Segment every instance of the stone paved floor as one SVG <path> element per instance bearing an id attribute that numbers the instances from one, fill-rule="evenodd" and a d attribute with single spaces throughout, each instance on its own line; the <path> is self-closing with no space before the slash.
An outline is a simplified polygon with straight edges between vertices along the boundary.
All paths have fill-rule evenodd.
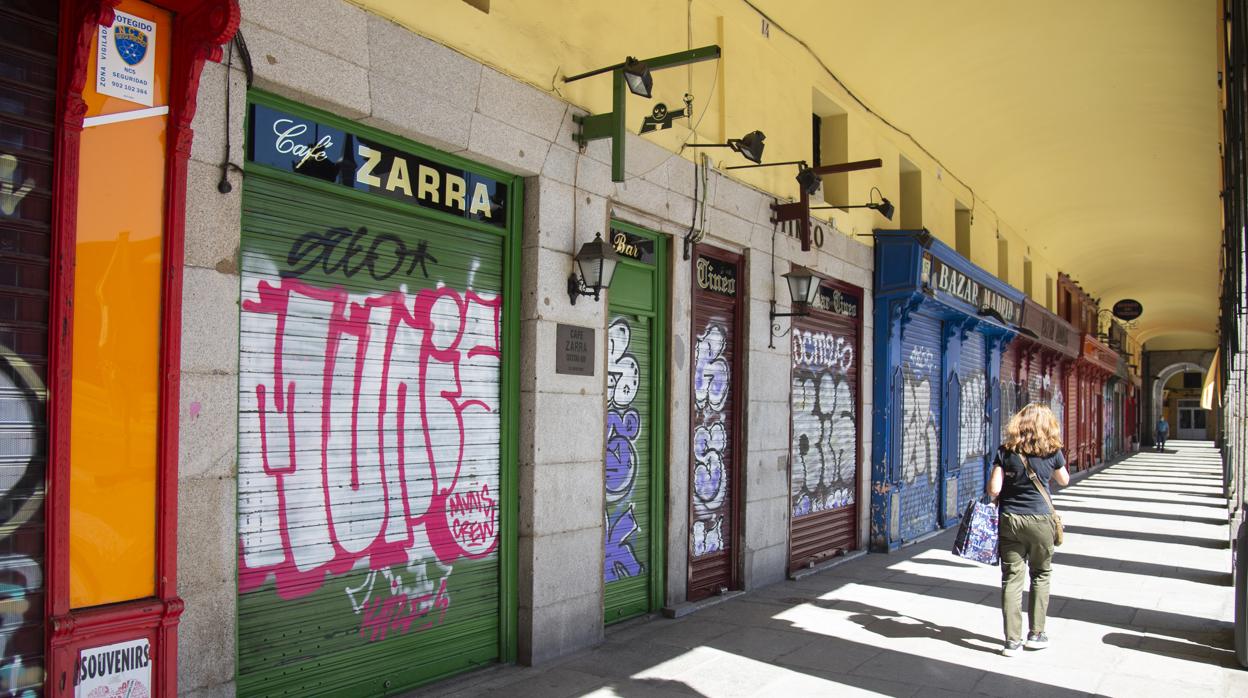
<path id="1" fill-rule="evenodd" d="M 1217 453 L 1209 443 L 1172 441 L 1166 454 L 1143 452 L 1076 482 L 1054 498 L 1067 523 L 1067 540 L 1056 556 L 1048 630 L 1054 645 L 1046 650 L 1002 658 L 998 569 L 962 561 L 948 553 L 952 531 L 890 555 L 868 555 L 796 582 L 782 582 L 678 620 L 646 619 L 610 629 L 604 644 L 538 668 L 500 667 L 432 687 L 420 695 L 536 697 L 589 696 L 944 696 L 976 694 L 1003 696 L 1248 696 L 1248 672 L 1237 667 L 1232 649 L 1233 599 L 1226 518 Z"/>

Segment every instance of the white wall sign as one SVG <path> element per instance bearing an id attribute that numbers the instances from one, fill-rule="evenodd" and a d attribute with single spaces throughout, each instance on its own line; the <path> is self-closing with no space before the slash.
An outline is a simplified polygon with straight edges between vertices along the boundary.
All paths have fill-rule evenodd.
<path id="1" fill-rule="evenodd" d="M 99 93 L 117 97 L 148 106 L 153 106 L 154 82 L 154 69 L 156 42 L 156 24 L 152 21 L 116 10 L 114 23 L 109 27 L 100 27 L 99 32 L 96 78 L 96 89 Z"/>
<path id="2" fill-rule="evenodd" d="M 79 655 L 75 683 L 75 698 L 148 698 L 152 696 L 151 686 L 152 662 L 150 644 L 147 637 L 84 650 Z"/>

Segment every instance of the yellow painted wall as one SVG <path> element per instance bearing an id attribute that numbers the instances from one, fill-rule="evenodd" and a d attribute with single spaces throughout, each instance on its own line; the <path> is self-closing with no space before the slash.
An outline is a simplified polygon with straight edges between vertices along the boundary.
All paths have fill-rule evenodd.
<path id="1" fill-rule="evenodd" d="M 634 132 L 654 101 L 678 106 L 686 90 L 695 95 L 696 142 L 721 142 L 757 129 L 767 134 L 765 161 L 810 159 L 815 93 L 822 95 L 848 114 L 848 159 L 882 158 L 883 168 L 849 174 L 848 191 L 851 202 L 866 203 L 874 186 L 899 207 L 891 223 L 869 209 L 815 212 L 849 235 L 867 233 L 876 228 L 897 228 L 901 221 L 899 159 L 902 155 L 922 171 L 922 222 L 939 239 L 955 247 L 955 201 L 974 207 L 971 261 L 992 273 L 997 272 L 996 231 L 1010 239 L 1010 277 L 1016 286 L 1022 283 L 1022 259 L 1029 242 L 996 217 L 996 213 L 906 136 L 888 126 L 862 106 L 797 42 L 779 30 L 764 34 L 762 17 L 741 0 L 639 0 L 629 3 L 579 2 L 572 0 L 490 0 L 488 14 L 461 0 L 350 0 L 356 4 L 595 114 L 611 110 L 611 79 L 605 75 L 565 85 L 560 77 L 621 62 L 626 56 L 645 58 L 714 43 L 724 49 L 721 64 L 708 63 L 656 72 L 653 102 L 629 95 L 627 126 Z M 797 198 L 794 167 L 734 171 L 730 176 L 786 199 Z M 689 121 L 680 120 L 672 128 L 646 137 L 674 151 L 691 135 Z M 1034 245 L 1030 255 L 1035 278 L 1056 277 L 1058 268 Z M 746 164 L 736 153 L 705 149 L 717 166 Z M 1037 301 L 1045 302 L 1042 282 L 1032 289 Z"/>

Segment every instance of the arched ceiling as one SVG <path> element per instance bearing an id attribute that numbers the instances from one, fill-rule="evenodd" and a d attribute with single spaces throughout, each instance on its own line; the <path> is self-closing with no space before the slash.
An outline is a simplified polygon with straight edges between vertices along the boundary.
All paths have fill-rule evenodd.
<path id="1" fill-rule="evenodd" d="M 1120 298 L 1132 297 L 1144 304 L 1136 338 L 1160 343 L 1212 348 L 1216 336 L 1220 214 L 1217 12 L 1215 0 L 1047 0 L 1040 2 L 973 0 L 888 0 L 751 0 L 778 25 L 807 43 L 861 101 L 922 143 L 1010 225 L 1107 307 Z"/>

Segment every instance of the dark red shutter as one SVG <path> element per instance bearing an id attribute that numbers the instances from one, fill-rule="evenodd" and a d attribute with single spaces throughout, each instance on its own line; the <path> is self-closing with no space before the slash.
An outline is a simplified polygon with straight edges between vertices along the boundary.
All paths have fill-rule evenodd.
<path id="1" fill-rule="evenodd" d="M 737 588 L 740 465 L 739 442 L 741 412 L 738 399 L 744 379 L 740 366 L 740 312 L 745 291 L 742 256 L 709 247 L 699 247 L 695 254 L 693 272 L 692 392 L 690 482 L 689 580 L 686 598 L 696 601 L 724 589 Z"/>

